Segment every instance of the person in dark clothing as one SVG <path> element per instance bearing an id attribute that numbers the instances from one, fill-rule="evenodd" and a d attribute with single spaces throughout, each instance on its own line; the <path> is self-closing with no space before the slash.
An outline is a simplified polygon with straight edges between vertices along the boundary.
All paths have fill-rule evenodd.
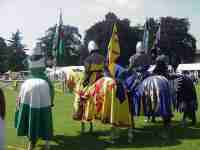
<path id="1" fill-rule="evenodd" d="M 155 63 L 156 66 L 153 72 L 154 74 L 161 75 L 167 78 L 169 78 L 168 67 L 169 62 L 169 58 L 164 54 L 162 52 L 158 47 L 157 54 L 158 54 L 156 58 Z"/>
<path id="2" fill-rule="evenodd" d="M 151 54 L 152 64 L 151 62 L 152 65 L 156 63 L 157 52 L 156 48 L 152 48 L 151 50 Z"/>
<path id="3" fill-rule="evenodd" d="M 5 117 L 5 99 L 2 89 L 0 89 L 0 116 L 3 120 Z"/>
<path id="4" fill-rule="evenodd" d="M 182 124 L 185 125 L 186 123 L 186 119 L 188 118 L 192 120 L 192 125 L 195 125 L 196 123 L 196 112 L 198 107 L 198 103 L 196 91 L 195 86 L 191 78 L 186 74 L 181 74 L 180 76 L 179 74 L 178 82 L 179 86 L 177 92 L 177 104 L 178 110 L 184 113 L 183 115 Z"/>
<path id="5" fill-rule="evenodd" d="M 5 131 L 4 125 L 5 115 L 6 110 L 5 103 L 5 99 L 2 89 L 0 89 L 0 149 L 5 149 L 4 145 L 5 137 L 4 133 Z"/>

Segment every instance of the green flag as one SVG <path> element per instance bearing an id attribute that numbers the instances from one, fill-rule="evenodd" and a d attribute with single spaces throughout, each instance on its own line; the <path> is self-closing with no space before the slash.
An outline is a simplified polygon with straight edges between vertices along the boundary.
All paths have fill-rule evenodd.
<path id="1" fill-rule="evenodd" d="M 63 25 L 62 15 L 61 10 L 59 16 L 56 26 L 56 30 L 53 43 L 53 48 L 54 54 L 53 52 L 54 57 L 56 60 L 56 65 L 63 65 L 64 63 L 64 44 L 63 40 L 64 36 Z"/>

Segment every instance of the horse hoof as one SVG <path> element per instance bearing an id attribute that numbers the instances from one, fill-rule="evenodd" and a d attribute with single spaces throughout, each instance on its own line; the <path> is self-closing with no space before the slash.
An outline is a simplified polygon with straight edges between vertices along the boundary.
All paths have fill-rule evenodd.
<path id="1" fill-rule="evenodd" d="M 50 146 L 45 146 L 45 150 L 50 150 Z"/>
<path id="2" fill-rule="evenodd" d="M 193 121 L 192 119 L 191 126 L 195 126 L 197 123 L 195 118 Z"/>
<path id="3" fill-rule="evenodd" d="M 133 143 L 133 139 L 128 139 L 128 143 L 130 144 Z"/>
<path id="4" fill-rule="evenodd" d="M 33 150 L 34 148 L 33 144 L 30 143 L 28 147 L 28 150 Z"/>
<path id="5" fill-rule="evenodd" d="M 181 127 L 185 128 L 186 127 L 186 123 L 185 122 L 181 122 L 180 125 Z"/>
<path id="6" fill-rule="evenodd" d="M 160 137 L 163 139 L 168 139 L 168 135 L 166 134 L 162 134 Z"/>

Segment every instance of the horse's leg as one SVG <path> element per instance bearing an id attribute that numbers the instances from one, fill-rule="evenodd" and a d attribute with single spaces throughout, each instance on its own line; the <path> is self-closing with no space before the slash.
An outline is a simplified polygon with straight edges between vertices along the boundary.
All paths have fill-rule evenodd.
<path id="1" fill-rule="evenodd" d="M 131 126 L 128 130 L 128 143 L 132 143 L 134 138 L 134 128 L 132 127 Z"/>
<path id="2" fill-rule="evenodd" d="M 183 112 L 183 116 L 181 124 L 181 126 L 185 127 L 186 125 L 186 119 L 188 115 L 187 112 Z"/>
<path id="3" fill-rule="evenodd" d="M 133 142 L 134 134 L 134 129 L 135 127 L 133 114 L 131 114 L 131 127 L 128 128 L 128 143 L 132 143 Z"/>
<path id="4" fill-rule="evenodd" d="M 93 133 L 93 122 L 91 120 L 90 125 L 89 132 L 92 133 Z"/>
<path id="5" fill-rule="evenodd" d="M 196 112 L 194 111 L 192 111 L 191 114 L 192 125 L 195 125 L 196 123 Z"/>
<path id="6" fill-rule="evenodd" d="M 46 140 L 45 143 L 45 150 L 49 150 L 50 148 L 49 140 Z"/>
<path id="7" fill-rule="evenodd" d="M 151 117 L 152 115 L 151 120 L 152 123 L 156 123 L 156 111 L 155 113 L 156 109 L 157 105 L 158 107 L 157 101 L 158 103 L 157 97 L 158 96 L 154 95 L 154 101 L 152 103 L 153 105 L 151 109 Z"/>
<path id="8" fill-rule="evenodd" d="M 163 133 L 162 138 L 168 138 L 171 132 L 171 117 L 165 117 L 167 118 L 163 117 L 164 130 Z"/>
<path id="9" fill-rule="evenodd" d="M 117 138 L 119 138 L 118 128 L 114 126 L 111 127 L 110 139 L 110 143 L 113 144 L 114 144 Z"/>
<path id="10" fill-rule="evenodd" d="M 152 123 L 156 123 L 156 117 L 154 113 L 155 112 L 152 112 L 152 116 L 151 121 Z"/>
<path id="11" fill-rule="evenodd" d="M 85 133 L 85 122 L 82 121 L 81 124 L 81 133 Z"/>
<path id="12" fill-rule="evenodd" d="M 34 139 L 29 139 L 29 143 L 28 150 L 34 150 L 34 149 L 36 145 L 37 140 L 36 139 L 32 140 Z"/>
<path id="13" fill-rule="evenodd" d="M 128 143 L 132 143 L 134 137 L 133 136 L 133 131 L 135 127 L 134 120 L 134 111 L 133 102 L 131 101 L 132 97 L 130 92 L 128 92 L 128 96 L 129 108 L 129 112 L 131 116 L 131 127 L 128 128 Z"/>

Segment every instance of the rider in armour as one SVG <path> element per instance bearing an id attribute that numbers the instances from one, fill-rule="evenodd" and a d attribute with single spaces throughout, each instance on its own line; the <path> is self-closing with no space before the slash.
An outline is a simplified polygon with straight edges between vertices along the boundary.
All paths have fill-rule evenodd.
<path id="1" fill-rule="evenodd" d="M 146 54 L 144 49 L 142 47 L 142 42 L 138 42 L 136 46 L 136 55 L 135 53 L 132 57 L 131 55 L 129 62 L 130 60 L 130 64 L 129 68 L 134 68 L 137 70 L 135 71 L 140 71 L 144 69 L 146 68 L 144 67 L 148 67 L 151 63 L 151 57 L 147 54 Z"/>
<path id="2" fill-rule="evenodd" d="M 85 69 L 85 76 L 83 84 L 83 86 L 88 86 L 86 85 L 91 84 L 93 83 L 102 77 L 104 73 L 104 55 L 103 57 L 100 53 L 99 55 L 99 49 L 97 45 L 94 41 L 90 41 L 88 44 L 89 56 L 85 59 L 84 63 Z"/>
<path id="3" fill-rule="evenodd" d="M 143 42 L 139 41 L 136 46 L 136 54 L 132 55 L 129 60 L 130 62 L 129 66 L 129 70 L 139 72 L 137 73 L 141 73 L 141 78 L 144 79 L 147 75 L 147 70 L 151 64 L 152 61 L 150 56 L 149 55 L 145 53 L 145 51 L 142 47 L 142 43 Z"/>

